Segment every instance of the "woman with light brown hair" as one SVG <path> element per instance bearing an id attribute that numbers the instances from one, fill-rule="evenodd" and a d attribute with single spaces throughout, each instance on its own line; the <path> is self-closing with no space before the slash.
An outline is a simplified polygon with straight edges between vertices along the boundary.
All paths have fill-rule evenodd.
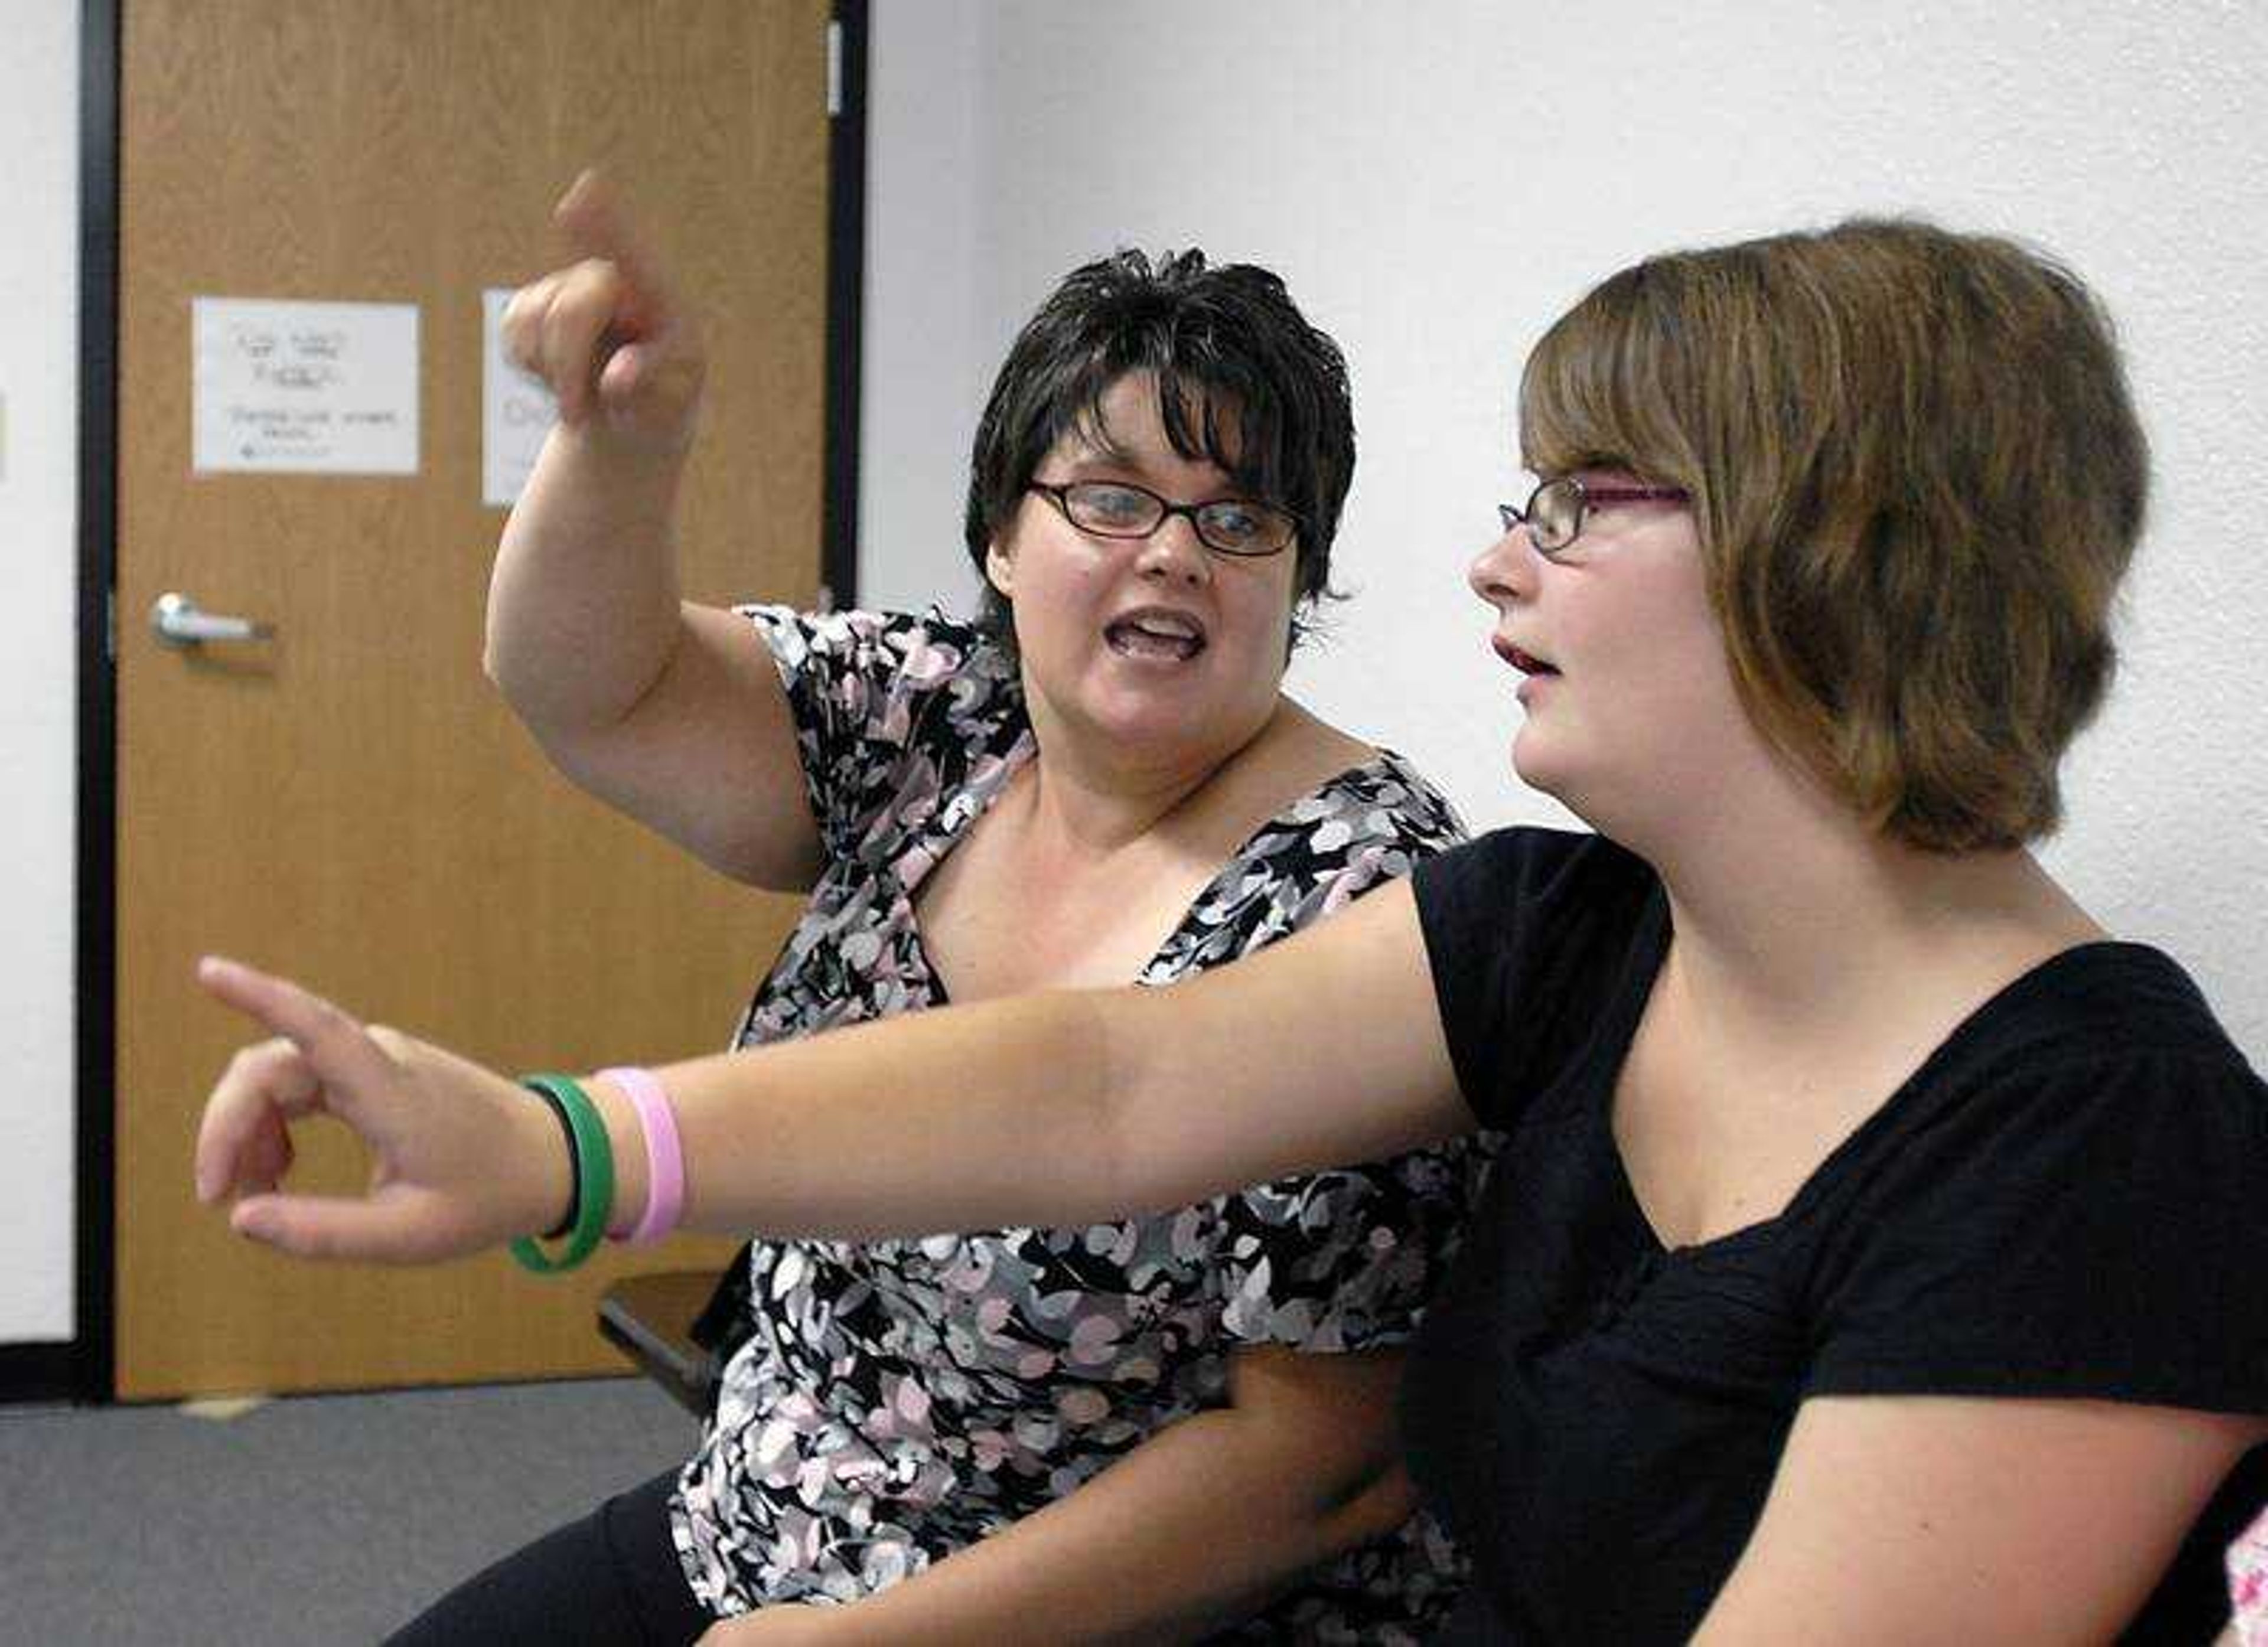
<path id="1" fill-rule="evenodd" d="M 2268 1297 L 2222 1279 L 2268 1272 L 2268 1093 L 2174 960 L 2108 936 L 2027 850 L 2058 817 L 2058 760 L 2110 678 L 2110 606 L 2143 521 L 2146 454 L 2105 317 L 2072 275 L 2017 244 L 1910 223 L 1864 223 L 1646 261 L 1605 281 L 1552 329 L 1529 360 L 1521 397 L 1524 460 L 1543 479 L 1469 574 L 1527 710 L 1513 761 L 1599 833 L 1508 828 L 1443 857 L 1314 933 L 1173 990 L 1040 996 L 659 1072 L 681 1123 L 701 1225 L 858 1232 L 1150 1205 L 1287 1167 L 1375 1155 L 1484 1124 L 1508 1136 L 1464 1253 L 1413 1350 L 1401 1407 L 1414 1475 L 1476 1566 L 1451 1640 L 1944 1641 L 2208 1637 L 2222 1618 L 2219 1550 L 2268 1485 Z M 387 1186 L 357 1204 L 244 1194 L 234 1226 L 296 1254 L 406 1258 L 468 1250 L 550 1224 L 573 1173 L 555 1127 L 509 1083 L 402 1037 L 379 1040 L 284 982 L 214 961 L 204 982 L 283 1037 L 242 1054 L 215 1090 L 197 1158 L 208 1197 L 261 1187 L 255 1165 L 311 1089 L 375 1144 Z M 859 1145 L 895 1082 L 924 1089 L 919 1147 L 873 1160 Z M 632 1154 L 637 1123 L 615 1106 L 606 1130 Z M 620 1201 L 644 1204 L 633 1161 Z"/>

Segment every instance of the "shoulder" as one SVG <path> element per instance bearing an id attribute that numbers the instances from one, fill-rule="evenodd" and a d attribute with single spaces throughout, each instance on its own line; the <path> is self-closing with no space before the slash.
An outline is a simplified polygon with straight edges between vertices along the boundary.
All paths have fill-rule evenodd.
<path id="1" fill-rule="evenodd" d="M 2077 946 L 2033 968 L 1981 1006 L 1926 1063 L 1915 1080 L 1912 1126 L 1952 1125 L 1965 1112 L 1973 1126 L 2030 1125 L 2076 1143 L 2091 1128 L 2128 1132 L 2151 1116 L 2173 1129 L 2172 1137 L 2200 1127 L 2229 1128 L 2268 1138 L 2268 1090 L 2227 1034 L 2193 979 L 2172 957 L 2144 945 L 2106 942 Z M 2163 1135 L 2153 1125 L 2150 1138 L 2135 1138 L 2129 1148 L 2149 1151 Z"/>
<path id="2" fill-rule="evenodd" d="M 1586 1042 L 1604 1006 L 1644 978 L 1643 960 L 1658 955 L 1667 935 L 1667 908 L 1657 877 L 1644 862 L 1602 835 L 1518 827 L 1497 831 L 1418 865 L 1412 879 L 1418 923 L 1440 1020 L 1467 1102 L 1488 1127 L 1509 1127 L 1520 1105 L 1546 1085 Z"/>
<path id="3" fill-rule="evenodd" d="M 1421 862 L 1464 841 L 1462 822 L 1446 797 L 1400 755 L 1382 751 L 1330 776 L 1280 810 L 1246 841 L 1223 874 L 1249 892 L 1269 887 L 1270 932 L 1285 932 L 1320 919 L 1382 884 L 1405 877 Z"/>
<path id="4" fill-rule="evenodd" d="M 2051 958 L 2007 987 L 1976 1014 L 1980 1055 L 2003 1062 L 2062 1055 L 2095 1055 L 2111 1051 L 2147 1049 L 2243 1062 L 2193 977 L 2170 954 L 2135 943 L 2105 941 L 2078 945 Z"/>
<path id="5" fill-rule="evenodd" d="M 1431 879 L 1454 879 L 1461 886 L 1488 886 L 1505 895 L 1530 901 L 1563 895 L 1578 886 L 1650 885 L 1655 878 L 1643 861 L 1607 838 L 1595 833 L 1514 825 L 1486 832 L 1427 871 Z"/>
<path id="6" fill-rule="evenodd" d="M 828 858 L 895 857 L 912 831 L 929 823 L 946 797 L 1011 757 L 1028 730 L 1017 670 L 985 632 L 933 608 L 919 614 L 865 610 L 812 613 L 777 605 L 736 607 L 773 658 L 785 695 L 812 809 Z"/>
<path id="7" fill-rule="evenodd" d="M 1854 1348 L 1830 1358 L 1877 1389 L 1923 1386 L 1989 1393 L 2098 1395 L 2230 1409 L 2268 1401 L 2268 1296 L 2257 1283 L 2268 1270 L 2268 1092 L 2184 972 L 2165 955 L 2132 945 L 2090 945 L 2051 960 L 1989 1001 L 1844 1148 L 1809 1210 L 1818 1262 L 1809 1270 L 1828 1320 Z"/>
<path id="8" fill-rule="evenodd" d="M 989 745 L 1001 730 L 1021 726 L 1022 700 L 1019 672 L 1000 645 L 982 629 L 933 607 L 921 613 L 859 610 L 810 614 L 778 605 L 737 607 L 771 651 L 799 724 L 808 731 L 865 745 L 926 742 Z"/>
<path id="9" fill-rule="evenodd" d="M 929 683 L 966 673 L 1014 673 L 999 646 L 978 625 L 950 616 L 935 606 L 919 613 L 862 609 L 811 613 L 781 604 L 745 604 L 734 610 L 752 625 L 785 668 L 816 662 L 869 673 L 900 674 Z"/>
<path id="10" fill-rule="evenodd" d="M 1426 857 L 1467 840 L 1464 825 L 1447 797 L 1401 754 L 1383 749 L 1333 774 L 1285 807 L 1260 834 L 1297 839 L 1312 853 L 1343 857 L 1361 842 L 1392 842 Z"/>
<path id="11" fill-rule="evenodd" d="M 1326 778 L 1281 807 L 1248 834 L 1226 858 L 1164 954 L 1170 963 L 1160 975 L 1173 975 L 1250 952 L 1319 921 L 1380 886 L 1407 876 L 1418 864 L 1465 839 L 1462 825 L 1447 798 L 1397 754 L 1378 753 Z"/>
<path id="12" fill-rule="evenodd" d="M 1571 957 L 1597 947 L 1620 953 L 1635 930 L 1638 915 L 1660 893 L 1659 879 L 1645 862 L 1605 837 L 1591 833 L 1518 827 L 1498 829 L 1420 865 L 1414 881 L 1421 923 L 1438 964 L 1452 955 L 1469 960 L 1476 953 L 1528 950 L 1546 942 L 1554 952 Z"/>

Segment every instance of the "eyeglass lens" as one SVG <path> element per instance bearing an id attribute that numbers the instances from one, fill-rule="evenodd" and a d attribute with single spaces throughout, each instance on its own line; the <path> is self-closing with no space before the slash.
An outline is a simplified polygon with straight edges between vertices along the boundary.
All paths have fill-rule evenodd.
<path id="1" fill-rule="evenodd" d="M 1145 536 L 1159 528 L 1170 512 L 1189 516 L 1200 539 L 1210 547 L 1226 554 L 1265 555 L 1283 548 L 1293 533 L 1291 520 L 1278 511 L 1240 500 L 1222 499 L 1198 505 L 1172 505 L 1145 489 L 1124 484 L 1086 482 L 1065 487 L 1061 493 L 1065 514 L 1077 526 L 1105 535 Z"/>
<path id="2" fill-rule="evenodd" d="M 1539 553 L 1551 555 L 1567 547 L 1579 533 L 1585 508 L 1585 496 L 1579 482 L 1570 476 L 1539 483 L 1523 509 L 1500 504 L 1497 508 L 1506 533 L 1523 526 L 1528 529 L 1532 544 Z"/>
<path id="3" fill-rule="evenodd" d="M 1541 483 L 1531 496 L 1525 515 L 1537 551 L 1550 555 L 1565 548 L 1574 540 L 1580 527 L 1584 508 L 1584 496 L 1580 484 L 1571 478 L 1562 478 Z"/>

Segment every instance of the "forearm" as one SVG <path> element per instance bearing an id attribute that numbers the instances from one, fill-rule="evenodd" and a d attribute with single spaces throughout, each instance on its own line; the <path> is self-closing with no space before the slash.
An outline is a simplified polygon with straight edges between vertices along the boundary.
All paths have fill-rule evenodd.
<path id="1" fill-rule="evenodd" d="M 1141 1643 L 1184 1642 L 1252 1614 L 1319 1564 L 1399 1525 L 1414 1508 L 1400 1467 L 1381 1458 L 1359 1468 L 1317 1467 L 1314 1437 L 1227 1409 L 1198 1415 L 1160 1432 L 1128 1457 L 1060 1502 L 846 1612 L 838 1637 L 845 1643 L 919 1642 L 983 1647 L 1002 1642 Z"/>
<path id="2" fill-rule="evenodd" d="M 684 1225 L 706 1232 L 861 1239 L 1017 1224 L 1070 1224 L 1126 1210 L 1127 1184 L 1109 1142 L 1108 995 L 1057 993 L 992 1002 L 945 1014 L 914 1014 L 753 1051 L 699 1059 L 658 1070 L 676 1116 L 685 1164 Z M 646 1202 L 646 1170 L 640 1125 L 628 1103 L 604 1083 L 593 1085 L 615 1162 L 618 1219 L 630 1218 Z"/>
<path id="3" fill-rule="evenodd" d="M 684 455 L 624 451 L 588 423 L 554 428 L 520 500 L 505 523 L 491 577 L 484 665 L 514 709 L 539 734 L 601 728 L 620 719 L 662 673 L 680 637 L 681 616 L 674 524 Z"/>

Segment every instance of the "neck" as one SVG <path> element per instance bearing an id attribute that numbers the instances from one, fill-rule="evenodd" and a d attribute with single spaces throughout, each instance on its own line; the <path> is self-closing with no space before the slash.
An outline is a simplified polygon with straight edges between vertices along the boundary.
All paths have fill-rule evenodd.
<path id="1" fill-rule="evenodd" d="M 1880 1014 L 1883 1002 L 1940 988 L 1962 996 L 2006 982 L 2057 952 L 2103 933 L 2023 849 L 1944 854 L 1924 851 L 1874 831 L 1805 779 L 1749 792 L 1742 807 L 1714 812 L 1706 824 L 1683 828 L 1663 850 L 1647 853 L 1663 876 L 1673 909 L 1675 967 L 1682 985 L 1724 1012 L 1788 1033 L 1843 1022 L 1854 1013 Z"/>
<path id="2" fill-rule="evenodd" d="M 1170 828 L 1195 796 L 1244 757 L 1306 718 L 1306 711 L 1280 696 L 1269 717 L 1239 740 L 1159 752 L 1123 746 L 1079 735 L 1069 727 L 1044 725 L 1035 707 L 1034 732 L 1040 749 L 1025 800 L 1025 822 L 1037 842 L 1092 857 L 1108 855 Z"/>

